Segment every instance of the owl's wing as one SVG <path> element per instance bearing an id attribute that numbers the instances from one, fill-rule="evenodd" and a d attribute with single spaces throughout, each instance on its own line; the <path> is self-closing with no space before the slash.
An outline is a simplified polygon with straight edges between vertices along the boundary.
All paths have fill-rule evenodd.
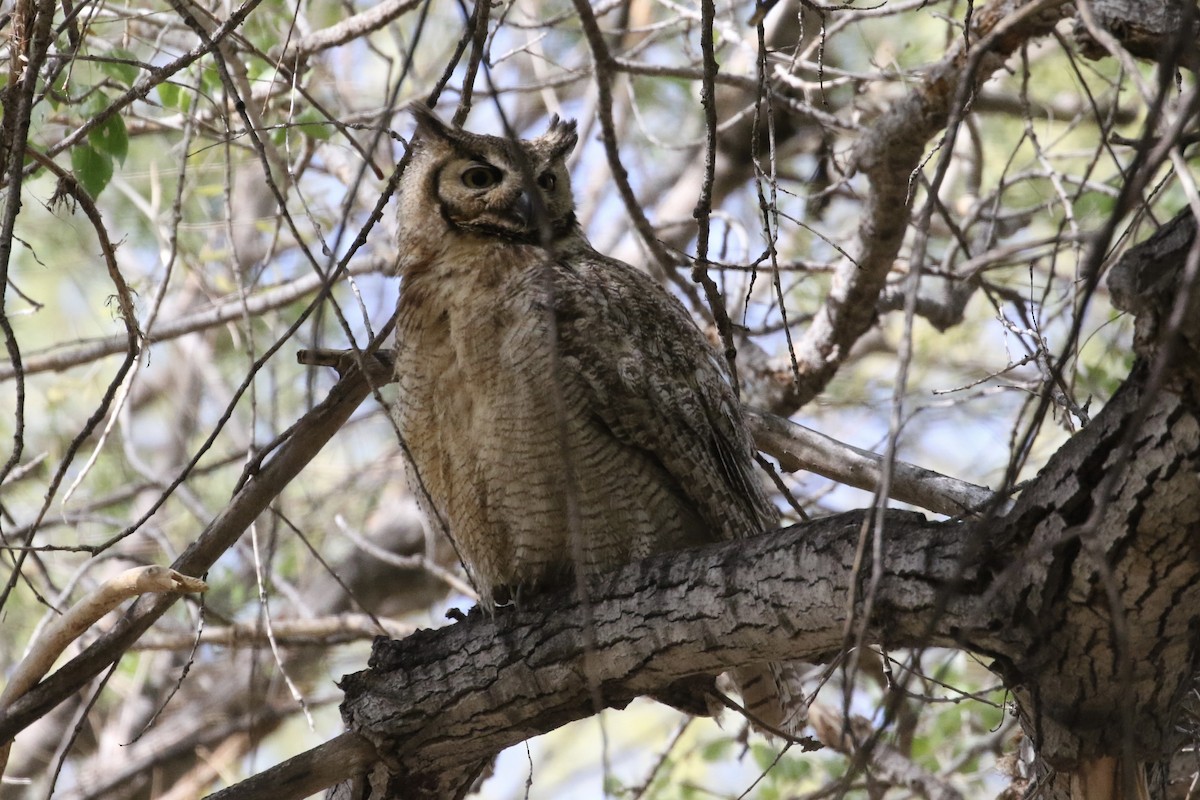
<path id="1" fill-rule="evenodd" d="M 779 518 L 756 475 L 752 441 L 722 362 L 679 301 L 633 267 L 582 249 L 552 267 L 548 303 L 553 310 L 559 363 L 564 378 L 581 380 L 591 414 L 621 443 L 638 449 L 660 464 L 676 485 L 672 488 L 700 513 L 716 538 L 731 539 L 760 533 L 773 527 Z M 732 673 L 751 717 L 775 730 L 797 733 L 804 724 L 803 686 L 799 665 L 770 663 L 742 667 Z"/>
<path id="2" fill-rule="evenodd" d="M 590 411 L 621 442 L 646 452 L 677 482 L 676 488 L 713 528 L 714 536 L 726 539 L 756 534 L 773 526 L 778 517 L 755 472 L 752 442 L 722 362 L 681 304 L 646 275 L 621 262 L 601 256 L 589 248 L 553 265 L 549 300 L 554 312 L 561 369 L 582 379 Z"/>

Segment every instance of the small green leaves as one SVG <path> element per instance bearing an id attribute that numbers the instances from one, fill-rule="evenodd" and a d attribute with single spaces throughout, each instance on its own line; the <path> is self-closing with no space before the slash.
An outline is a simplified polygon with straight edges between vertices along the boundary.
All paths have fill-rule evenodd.
<path id="1" fill-rule="evenodd" d="M 71 160 L 73 172 L 78 183 L 95 199 L 111 180 L 113 173 L 112 157 L 105 153 L 99 152 L 88 144 L 81 144 L 71 148 Z"/>
<path id="2" fill-rule="evenodd" d="M 272 130 L 271 135 L 272 142 L 277 146 L 282 146 L 288 141 L 288 136 L 297 133 L 314 140 L 323 141 L 330 139 L 336 131 L 334 125 L 324 116 L 314 108 L 307 108 L 293 118 L 290 124 L 278 126 Z"/>
<path id="3" fill-rule="evenodd" d="M 301 133 L 313 139 L 320 140 L 328 140 L 335 131 L 334 126 L 315 109 L 309 108 L 302 112 L 296 117 L 295 126 Z"/>
<path id="4" fill-rule="evenodd" d="M 128 151 L 128 136 L 123 120 L 119 114 L 115 114 L 89 132 L 88 137 L 89 144 L 99 152 L 111 156 L 123 165 Z"/>
<path id="5" fill-rule="evenodd" d="M 162 104 L 166 107 L 175 109 L 185 113 L 190 109 L 191 99 L 191 93 L 184 87 L 174 83 L 165 82 L 157 85 L 156 90 Z"/>
<path id="6" fill-rule="evenodd" d="M 113 114 L 88 132 L 87 142 L 75 145 L 71 151 L 72 168 L 77 180 L 93 198 L 97 197 L 109 183 L 113 175 L 114 160 L 123 165 L 129 150 L 129 137 L 121 114 Z M 108 109 L 108 99 L 101 91 L 93 92 L 85 106 L 86 112 L 94 118 Z"/>
<path id="7" fill-rule="evenodd" d="M 123 63 L 127 62 L 136 62 L 136 58 L 130 51 L 120 48 L 114 48 L 107 54 L 107 58 L 112 59 L 98 62 L 99 69 L 108 76 L 123 86 L 130 87 L 136 82 L 140 68 L 134 63 Z"/>

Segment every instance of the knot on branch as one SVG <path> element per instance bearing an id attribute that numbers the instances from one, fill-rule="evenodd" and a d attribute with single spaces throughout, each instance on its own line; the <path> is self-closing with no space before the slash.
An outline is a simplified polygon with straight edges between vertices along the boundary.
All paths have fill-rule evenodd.
<path id="1" fill-rule="evenodd" d="M 342 378 L 358 369 L 372 386 L 382 386 L 395 380 L 393 362 L 390 352 L 373 352 L 317 348 L 298 350 L 297 355 L 298 363 L 310 366 L 322 366 L 335 368 Z"/>
<path id="2" fill-rule="evenodd" d="M 1197 290 L 1197 274 L 1200 270 L 1200 245 L 1196 237 L 1197 221 L 1190 208 L 1185 208 L 1150 237 L 1125 253 L 1111 271 L 1108 282 L 1114 306 L 1136 316 L 1134 348 L 1138 355 L 1147 359 L 1156 358 L 1164 347 L 1178 347 L 1180 351 L 1172 353 L 1171 368 L 1195 385 L 1200 384 L 1200 294 Z"/>

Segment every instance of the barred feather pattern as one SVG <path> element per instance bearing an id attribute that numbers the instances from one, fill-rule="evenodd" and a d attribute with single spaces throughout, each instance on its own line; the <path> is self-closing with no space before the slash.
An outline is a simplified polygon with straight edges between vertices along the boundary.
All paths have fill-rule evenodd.
<path id="1" fill-rule="evenodd" d="M 396 369 L 400 393 L 391 411 L 411 458 L 410 480 L 432 524 L 450 536 L 485 605 L 565 582 L 574 571 L 603 571 L 657 553 L 753 535 L 776 526 L 779 517 L 754 463 L 753 445 L 723 363 L 679 301 L 634 267 L 594 252 L 575 222 L 565 157 L 575 142 L 574 124 L 554 120 L 544 137 L 519 142 L 460 131 L 421 111 L 417 150 L 400 187 L 399 269 L 402 283 L 397 322 Z M 796 672 L 785 665 L 759 665 L 734 672 L 750 714 L 777 729 L 794 730 L 787 713 L 799 707 Z"/>

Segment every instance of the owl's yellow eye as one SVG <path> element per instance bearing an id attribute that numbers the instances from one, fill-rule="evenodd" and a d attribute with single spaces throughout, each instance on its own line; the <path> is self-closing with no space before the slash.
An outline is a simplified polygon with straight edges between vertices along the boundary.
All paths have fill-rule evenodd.
<path id="1" fill-rule="evenodd" d="M 551 172 L 545 172 L 538 176 L 537 181 L 538 186 L 544 191 L 551 192 L 556 188 L 556 176 Z"/>
<path id="2" fill-rule="evenodd" d="M 502 177 L 499 170 L 489 165 L 481 165 L 477 164 L 467 168 L 462 174 L 461 179 L 464 185 L 472 189 L 487 189 L 499 183 Z"/>

